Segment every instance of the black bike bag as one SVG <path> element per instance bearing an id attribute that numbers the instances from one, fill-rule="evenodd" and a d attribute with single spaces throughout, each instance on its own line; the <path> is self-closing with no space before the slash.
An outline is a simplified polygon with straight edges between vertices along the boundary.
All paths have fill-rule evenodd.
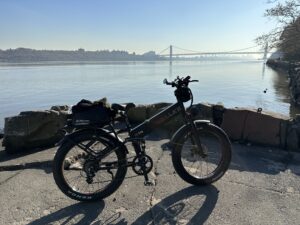
<path id="1" fill-rule="evenodd" d="M 83 99 L 74 106 L 72 108 L 72 124 L 75 126 L 79 126 L 94 125 L 100 127 L 101 127 L 109 123 L 112 119 L 114 115 L 113 111 L 102 102 L 92 102 L 88 100 Z"/>

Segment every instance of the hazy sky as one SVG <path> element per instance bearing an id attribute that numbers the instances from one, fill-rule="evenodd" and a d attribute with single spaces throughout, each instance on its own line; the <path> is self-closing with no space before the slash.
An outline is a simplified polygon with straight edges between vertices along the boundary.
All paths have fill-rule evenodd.
<path id="1" fill-rule="evenodd" d="M 255 45 L 253 39 L 260 34 L 270 29 L 275 24 L 263 17 L 264 9 L 271 7 L 264 0 L 147 0 L 48 0 L 0 0 L 0 49 L 23 47 L 39 49 L 74 49 L 83 48 L 87 50 L 116 49 L 140 53 L 152 50 L 159 52 L 171 44 L 184 48 L 202 51 L 214 51 L 240 49 Z"/>

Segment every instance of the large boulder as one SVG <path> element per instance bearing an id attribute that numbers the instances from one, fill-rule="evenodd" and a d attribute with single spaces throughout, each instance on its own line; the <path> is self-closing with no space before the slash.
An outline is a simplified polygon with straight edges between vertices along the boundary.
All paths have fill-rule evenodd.
<path id="1" fill-rule="evenodd" d="M 295 151 L 300 151 L 300 114 L 296 114 L 296 115 L 292 121 L 291 121 L 287 124 L 286 139 L 286 146 L 288 150 Z"/>
<path id="2" fill-rule="evenodd" d="M 62 133 L 58 131 L 66 124 L 67 112 L 62 110 L 58 111 L 52 110 L 46 110 L 44 111 L 30 111 L 22 112 L 17 116 L 5 118 L 4 137 L 2 145 L 5 146 L 5 150 L 9 153 L 19 152 L 24 150 L 43 147 L 52 146 L 58 141 L 62 138 Z"/>
<path id="3" fill-rule="evenodd" d="M 218 103 L 220 104 L 213 105 L 212 107 L 213 119 L 213 123 L 217 125 L 217 126 L 221 126 L 223 119 L 223 115 L 225 111 L 225 109 L 223 105 L 223 104 Z"/>
<path id="4" fill-rule="evenodd" d="M 66 112 L 70 110 L 70 107 L 67 105 L 57 105 L 53 106 L 49 109 L 52 110 L 59 112 Z"/>
<path id="5" fill-rule="evenodd" d="M 2 139 L 4 135 L 4 131 L 0 128 L 0 139 Z"/>
<path id="6" fill-rule="evenodd" d="M 140 123 L 144 121 L 145 119 L 146 121 L 147 115 L 147 105 L 137 105 L 136 107 L 129 109 L 128 114 L 127 114 L 130 121 L 130 122 L 135 123 Z"/>
<path id="7" fill-rule="evenodd" d="M 165 108 L 171 105 L 171 103 L 167 103 L 161 102 L 163 103 L 157 103 L 148 105 L 146 108 L 146 118 L 149 118 L 153 116 L 164 109 Z"/>
<path id="8" fill-rule="evenodd" d="M 267 61 L 267 65 L 275 69 L 279 68 L 277 69 L 279 69 L 288 71 L 291 67 L 291 66 L 290 62 L 286 61 L 272 59 L 268 59 Z"/>
<path id="9" fill-rule="evenodd" d="M 144 122 L 145 120 L 150 118 L 161 111 L 165 108 L 171 105 L 171 103 L 155 103 L 157 104 L 141 105 L 137 105 L 136 107 L 132 108 L 128 111 L 128 117 L 130 121 L 131 122 L 136 124 Z M 183 125 L 183 120 L 180 115 L 178 115 L 167 121 L 159 127 L 156 128 L 161 128 L 166 129 L 170 131 L 173 131 L 182 125 Z"/>
<path id="10" fill-rule="evenodd" d="M 131 123 L 140 123 L 153 116 L 168 106 L 172 104 L 168 103 L 155 103 L 157 104 L 141 105 L 137 105 L 136 107 L 129 109 L 128 113 L 128 117 Z"/>
<path id="11" fill-rule="evenodd" d="M 201 103 L 193 105 L 197 110 L 197 116 L 196 114 L 195 119 L 204 120 L 208 120 L 213 121 L 213 105 L 212 105 L 208 103 Z"/>

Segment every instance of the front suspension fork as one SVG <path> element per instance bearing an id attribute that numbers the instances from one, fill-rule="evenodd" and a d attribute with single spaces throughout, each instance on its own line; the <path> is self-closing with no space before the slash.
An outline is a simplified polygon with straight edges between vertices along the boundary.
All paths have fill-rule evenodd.
<path id="1" fill-rule="evenodd" d="M 194 120 L 189 119 L 190 123 L 189 121 L 191 128 L 191 141 L 193 146 L 196 146 L 199 153 L 202 158 L 203 158 L 207 157 L 207 153 L 204 152 L 203 147 L 201 143 L 199 132 L 194 122 L 192 121 Z"/>

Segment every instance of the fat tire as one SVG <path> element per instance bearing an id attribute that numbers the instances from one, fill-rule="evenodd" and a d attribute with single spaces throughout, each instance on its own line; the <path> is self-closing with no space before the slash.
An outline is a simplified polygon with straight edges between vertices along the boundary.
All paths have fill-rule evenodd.
<path id="1" fill-rule="evenodd" d="M 84 132 L 86 133 L 80 133 L 72 138 L 72 142 L 70 141 L 65 142 L 57 151 L 53 161 L 53 173 L 54 179 L 57 185 L 62 192 L 69 197 L 75 200 L 80 201 L 86 202 L 99 201 L 115 192 L 120 186 L 125 178 L 127 171 L 127 165 L 126 152 L 119 148 L 115 150 L 119 162 L 119 166 L 117 170 L 116 175 L 112 182 L 102 190 L 98 192 L 90 194 L 85 194 L 77 192 L 70 188 L 66 181 L 65 181 L 64 177 L 62 173 L 62 164 L 64 161 L 65 157 L 70 150 L 74 147 L 75 143 L 79 143 L 83 141 L 88 140 L 94 133 Z M 112 146 L 114 146 L 114 143 L 108 143 Z"/>
<path id="2" fill-rule="evenodd" d="M 172 162 L 176 172 L 182 179 L 191 184 L 196 185 L 207 185 L 212 183 L 216 181 L 222 177 L 225 173 L 229 167 L 231 159 L 231 144 L 227 136 L 223 130 L 217 126 L 209 123 L 202 125 L 198 126 L 196 125 L 197 129 L 205 130 L 217 136 L 221 142 L 222 147 L 222 156 L 220 162 L 217 167 L 209 177 L 203 178 L 197 178 L 189 174 L 184 167 L 182 163 L 181 156 L 181 152 L 184 141 L 184 137 L 191 130 L 187 128 L 180 138 L 176 142 L 173 146 L 172 153 Z"/>

